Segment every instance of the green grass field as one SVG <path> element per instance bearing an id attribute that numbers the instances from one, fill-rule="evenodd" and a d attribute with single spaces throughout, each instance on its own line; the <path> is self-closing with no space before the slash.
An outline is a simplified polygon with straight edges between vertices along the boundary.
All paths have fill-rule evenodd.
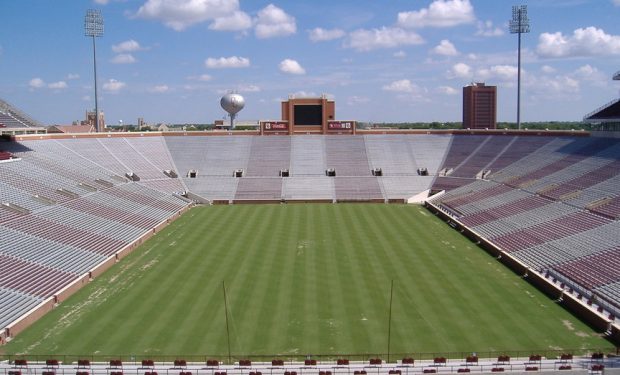
<path id="1" fill-rule="evenodd" d="M 246 205 L 199 207 L 193 209 L 9 343 L 4 349 L 4 353 L 132 355 L 140 356 L 185 355 L 227 355 L 227 343 L 222 282 L 226 283 L 230 323 L 230 344 L 233 355 L 292 355 L 343 353 L 386 353 L 390 284 L 394 280 L 391 345 L 391 353 L 454 352 L 555 349 L 606 348 L 611 344 L 426 210 L 417 206 L 373 204 L 301 204 L 297 205 Z"/>

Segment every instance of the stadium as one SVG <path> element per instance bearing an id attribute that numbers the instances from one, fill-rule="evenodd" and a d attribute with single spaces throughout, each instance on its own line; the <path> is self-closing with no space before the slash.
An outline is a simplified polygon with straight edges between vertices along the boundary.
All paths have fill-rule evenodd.
<path id="1" fill-rule="evenodd" d="M 616 103 L 590 114 L 588 120 L 606 124 L 600 132 L 480 130 L 420 131 L 358 130 L 356 134 L 263 135 L 250 131 L 142 133 L 39 134 L 40 125 L 4 101 L 0 119 L 8 132 L 2 140 L 0 228 L 1 241 L 0 318 L 4 374 L 106 373 L 327 374 L 562 371 L 585 372 L 613 371 L 620 335 L 620 244 L 617 233 L 620 228 L 620 137 L 608 127 L 620 118 Z"/>

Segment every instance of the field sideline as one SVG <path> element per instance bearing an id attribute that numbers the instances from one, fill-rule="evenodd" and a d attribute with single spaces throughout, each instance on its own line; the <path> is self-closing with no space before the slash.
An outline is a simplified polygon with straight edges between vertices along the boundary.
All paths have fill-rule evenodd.
<path id="1" fill-rule="evenodd" d="M 374 204 L 301 204 L 297 205 L 245 205 L 198 207 L 193 209 L 9 343 L 1 351 L 9 353 L 82 355 L 86 354 L 151 356 L 180 354 L 226 356 L 227 346 L 222 280 L 226 283 L 230 315 L 231 349 L 234 356 L 253 355 L 294 355 L 344 353 L 386 353 L 390 280 L 394 280 L 391 353 L 456 352 L 598 348 L 609 348 L 611 344 L 426 210 L 417 206 Z"/>

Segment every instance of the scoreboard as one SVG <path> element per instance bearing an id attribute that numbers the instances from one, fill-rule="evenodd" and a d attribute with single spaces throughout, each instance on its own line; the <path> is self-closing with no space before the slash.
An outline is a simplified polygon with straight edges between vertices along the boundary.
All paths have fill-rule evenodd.
<path id="1" fill-rule="evenodd" d="M 332 120 L 328 121 L 327 128 L 327 133 L 344 134 L 355 134 L 356 126 L 356 121 L 341 121 L 343 120 L 336 121 Z"/>
<path id="2" fill-rule="evenodd" d="M 261 121 L 260 124 L 261 134 L 288 134 L 289 128 L 289 121 Z"/>

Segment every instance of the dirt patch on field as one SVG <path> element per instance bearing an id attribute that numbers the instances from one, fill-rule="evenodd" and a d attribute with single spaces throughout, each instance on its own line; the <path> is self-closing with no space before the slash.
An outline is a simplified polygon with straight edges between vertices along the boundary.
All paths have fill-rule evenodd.
<path id="1" fill-rule="evenodd" d="M 144 258 L 153 250 L 153 247 L 146 249 L 130 262 L 121 265 L 115 275 L 110 278 L 106 284 L 102 283 L 97 288 L 90 292 L 87 298 L 78 303 L 70 304 L 63 303 L 57 308 L 63 310 L 63 314 L 51 328 L 46 331 L 40 339 L 25 349 L 25 353 L 32 352 L 43 343 L 56 336 L 80 319 L 88 312 L 93 310 L 111 298 L 122 292 L 134 284 L 136 278 L 141 277 L 142 272 L 135 272 L 137 263 L 142 262 Z M 158 262 L 158 256 L 141 266 L 141 271 L 149 268 Z M 53 346 L 50 350 L 55 350 Z"/>
<path id="2" fill-rule="evenodd" d="M 567 320 L 562 320 L 563 325 L 570 331 L 574 331 L 575 329 L 572 322 L 571 322 Z"/>

